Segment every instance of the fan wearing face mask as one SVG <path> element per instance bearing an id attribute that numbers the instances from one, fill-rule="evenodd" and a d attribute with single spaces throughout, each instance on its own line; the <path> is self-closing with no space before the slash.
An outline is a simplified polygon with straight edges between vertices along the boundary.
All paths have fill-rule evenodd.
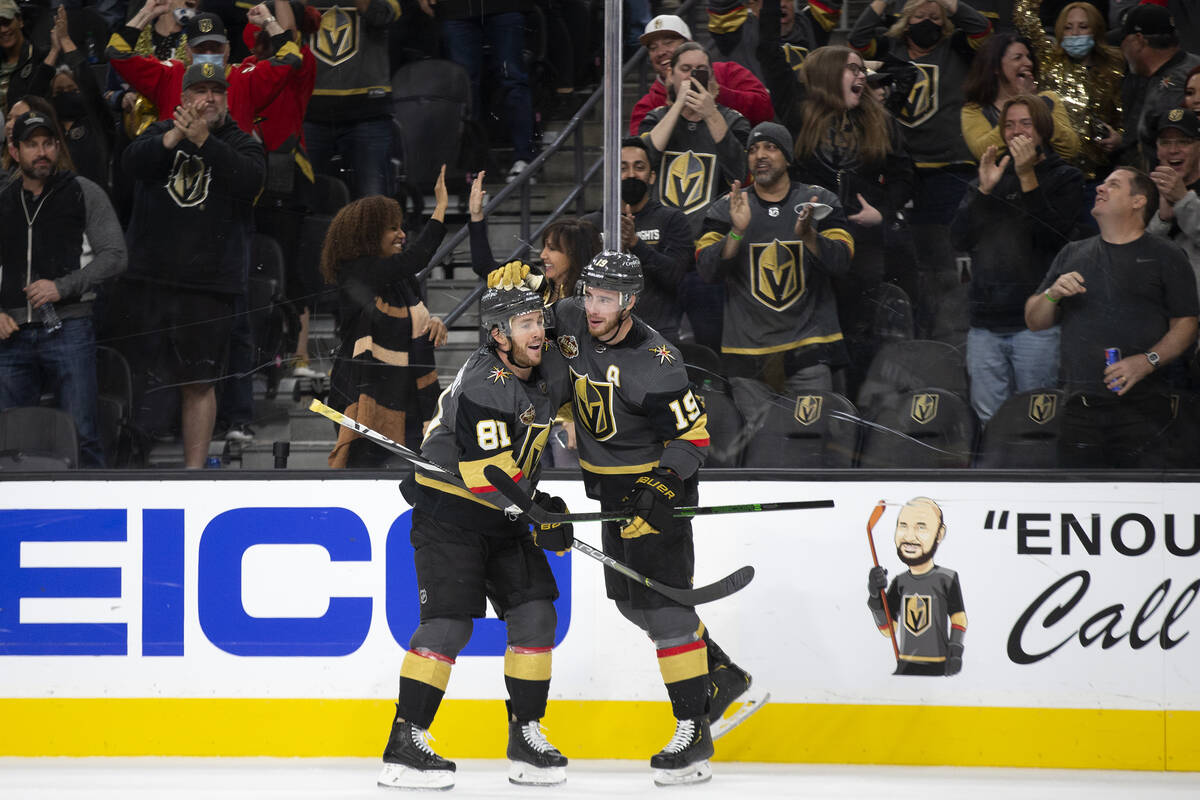
<path id="1" fill-rule="evenodd" d="M 1103 16 L 1090 2 L 1072 2 L 1063 7 L 1055 21 L 1053 38 L 1044 33 L 1040 17 L 1042 0 L 1016 0 L 1013 16 L 1016 29 L 1032 43 L 1034 57 L 1040 66 L 1039 89 L 1051 91 L 1059 97 L 1080 144 L 1079 153 L 1067 162 L 1084 172 L 1085 180 L 1092 185 L 1109 171 L 1113 152 L 1121 142 L 1122 122 L 1121 86 L 1125 64 L 1119 49 L 1106 43 L 1107 29 Z"/>

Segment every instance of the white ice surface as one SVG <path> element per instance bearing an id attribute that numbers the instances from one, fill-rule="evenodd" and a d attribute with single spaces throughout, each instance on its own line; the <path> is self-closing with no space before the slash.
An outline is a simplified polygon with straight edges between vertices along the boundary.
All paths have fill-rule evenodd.
<path id="1" fill-rule="evenodd" d="M 941 798 L 945 800 L 1133 799 L 1200 798 L 1200 773 L 1187 773 L 815 765 L 775 765 L 714 762 L 712 782 L 690 787 L 654 788 L 645 762 L 615 761 L 575 761 L 569 767 L 567 784 L 549 788 L 516 787 L 507 783 L 507 761 L 460 760 L 457 785 L 450 793 L 408 792 L 374 786 L 379 761 L 375 759 L 0 758 L 0 797 L 4 800 L 135 800 L 148 799 L 295 800 L 405 797 L 488 798 L 545 798 L 550 799 L 659 797 L 665 800 L 707 798 L 770 800 L 777 798 L 893 800 Z"/>

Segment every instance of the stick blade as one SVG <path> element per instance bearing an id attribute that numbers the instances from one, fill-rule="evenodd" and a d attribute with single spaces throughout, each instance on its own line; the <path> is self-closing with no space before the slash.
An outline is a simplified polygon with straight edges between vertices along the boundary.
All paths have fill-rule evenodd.
<path id="1" fill-rule="evenodd" d="M 754 567 L 747 565 L 711 584 L 693 589 L 677 589 L 659 584 L 653 588 L 668 597 L 684 605 L 699 605 L 715 601 L 729 596 L 744 588 L 751 582 L 755 574 Z"/>
<path id="2" fill-rule="evenodd" d="M 484 475 L 495 489 L 523 512 L 528 512 L 533 505 L 533 498 L 522 490 L 503 469 L 493 464 L 484 467 Z"/>

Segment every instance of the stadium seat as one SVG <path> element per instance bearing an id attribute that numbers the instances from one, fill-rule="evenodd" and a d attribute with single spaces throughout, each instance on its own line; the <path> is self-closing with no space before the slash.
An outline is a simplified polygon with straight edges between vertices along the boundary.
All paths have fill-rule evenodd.
<path id="1" fill-rule="evenodd" d="M 38 407 L 17 407 L 0 411 L 0 470 L 62 470 L 75 468 L 79 462 L 79 448 L 75 423 L 69 414 L 56 408 Z"/>
<path id="2" fill-rule="evenodd" d="M 1194 469 L 1200 466 L 1200 395 L 1190 392 L 1175 391 L 1170 394 L 1173 419 L 1166 431 L 1167 441 L 1167 467 L 1178 469 Z"/>
<path id="3" fill-rule="evenodd" d="M 471 90 L 470 79 L 464 67 L 452 61 L 441 59 L 425 59 L 405 64 L 394 73 L 391 80 L 394 118 L 400 127 L 403 175 L 405 179 L 404 193 L 411 197 L 421 198 L 432 190 L 442 165 L 447 165 L 446 185 L 461 185 L 460 152 L 467 120 L 470 116 Z"/>
<path id="4" fill-rule="evenodd" d="M 720 358 L 714 351 L 706 346 L 690 341 L 679 342 L 678 348 L 687 366 L 700 368 L 701 374 L 708 373 L 715 375 L 721 375 Z"/>
<path id="5" fill-rule="evenodd" d="M 743 450 L 742 467 L 853 467 L 860 425 L 854 420 L 845 417 L 858 417 L 858 411 L 847 398 L 834 392 L 813 390 L 797 396 L 776 396 L 775 401 L 769 404 L 761 425 Z"/>
<path id="6" fill-rule="evenodd" d="M 914 319 L 912 303 L 907 293 L 900 286 L 885 282 L 880 284 L 871 291 L 870 298 L 876 304 L 873 330 L 877 342 L 882 343 L 887 342 L 912 340 L 914 336 Z"/>
<path id="7" fill-rule="evenodd" d="M 132 374 L 128 363 L 118 350 L 104 346 L 97 346 L 96 351 L 98 429 L 106 464 L 110 467 L 126 466 L 132 454 L 133 436 L 132 422 L 133 390 Z"/>
<path id="8" fill-rule="evenodd" d="M 745 421 L 736 406 L 724 380 L 710 380 L 696 386 L 696 393 L 704 403 L 707 414 L 707 426 L 710 437 L 710 443 L 705 463 L 706 467 L 736 467 L 740 465 L 742 448 L 744 443 Z"/>
<path id="9" fill-rule="evenodd" d="M 930 387 L 906 392 L 900 392 L 881 398 L 877 411 L 869 417 L 874 424 L 865 428 L 858 461 L 859 467 L 964 468 L 969 466 L 977 427 L 974 412 L 960 396 L 948 390 Z"/>
<path id="10" fill-rule="evenodd" d="M 1065 408 L 1066 394 L 1059 390 L 1046 388 L 1019 393 L 1008 398 L 984 426 L 975 463 L 978 468 L 1055 468 L 1058 464 L 1058 441 L 1061 430 L 1061 412 Z"/>
<path id="11" fill-rule="evenodd" d="M 299 312 L 288 302 L 285 292 L 286 279 L 283 252 L 278 242 L 272 237 L 262 234 L 254 234 L 251 246 L 251 260 L 248 279 L 248 302 L 253 341 L 255 346 L 255 367 L 264 370 L 267 378 L 267 397 L 274 397 L 283 371 L 283 363 L 296 348 L 299 329 Z"/>
<path id="12" fill-rule="evenodd" d="M 901 340 L 884 343 L 872 361 L 857 397 L 856 406 L 869 416 L 880 410 L 880 404 L 897 393 L 907 393 L 921 387 L 935 386 L 963 397 L 967 396 L 968 388 L 964 356 L 959 350 L 942 342 L 927 340 Z"/>

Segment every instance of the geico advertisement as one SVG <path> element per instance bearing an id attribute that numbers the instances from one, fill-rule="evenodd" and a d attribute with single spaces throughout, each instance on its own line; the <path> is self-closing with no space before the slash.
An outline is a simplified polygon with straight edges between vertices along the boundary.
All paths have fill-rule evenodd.
<path id="1" fill-rule="evenodd" d="M 698 587 L 749 563 L 756 577 L 744 590 L 698 609 L 713 638 L 779 702 L 1179 709 L 1200 709 L 1197 680 L 1200 511 L 1194 484 L 878 482 L 707 482 L 700 491 L 703 505 L 829 498 L 833 509 L 705 515 L 694 521 Z M 393 481 L 8 482 L 0 487 L 0 693 L 8 697 L 388 697 L 394 695 L 400 658 L 420 612 L 409 539 L 410 514 Z M 550 559 L 561 590 L 551 699 L 665 699 L 651 644 L 605 600 L 600 564 L 578 552 Z M 503 698 L 504 629 L 499 619 L 482 619 L 455 667 L 448 698 Z M 548 482 L 542 488 L 564 496 L 573 511 L 595 510 L 576 483 Z M 576 537 L 599 546 L 599 525 L 577 524 Z"/>

